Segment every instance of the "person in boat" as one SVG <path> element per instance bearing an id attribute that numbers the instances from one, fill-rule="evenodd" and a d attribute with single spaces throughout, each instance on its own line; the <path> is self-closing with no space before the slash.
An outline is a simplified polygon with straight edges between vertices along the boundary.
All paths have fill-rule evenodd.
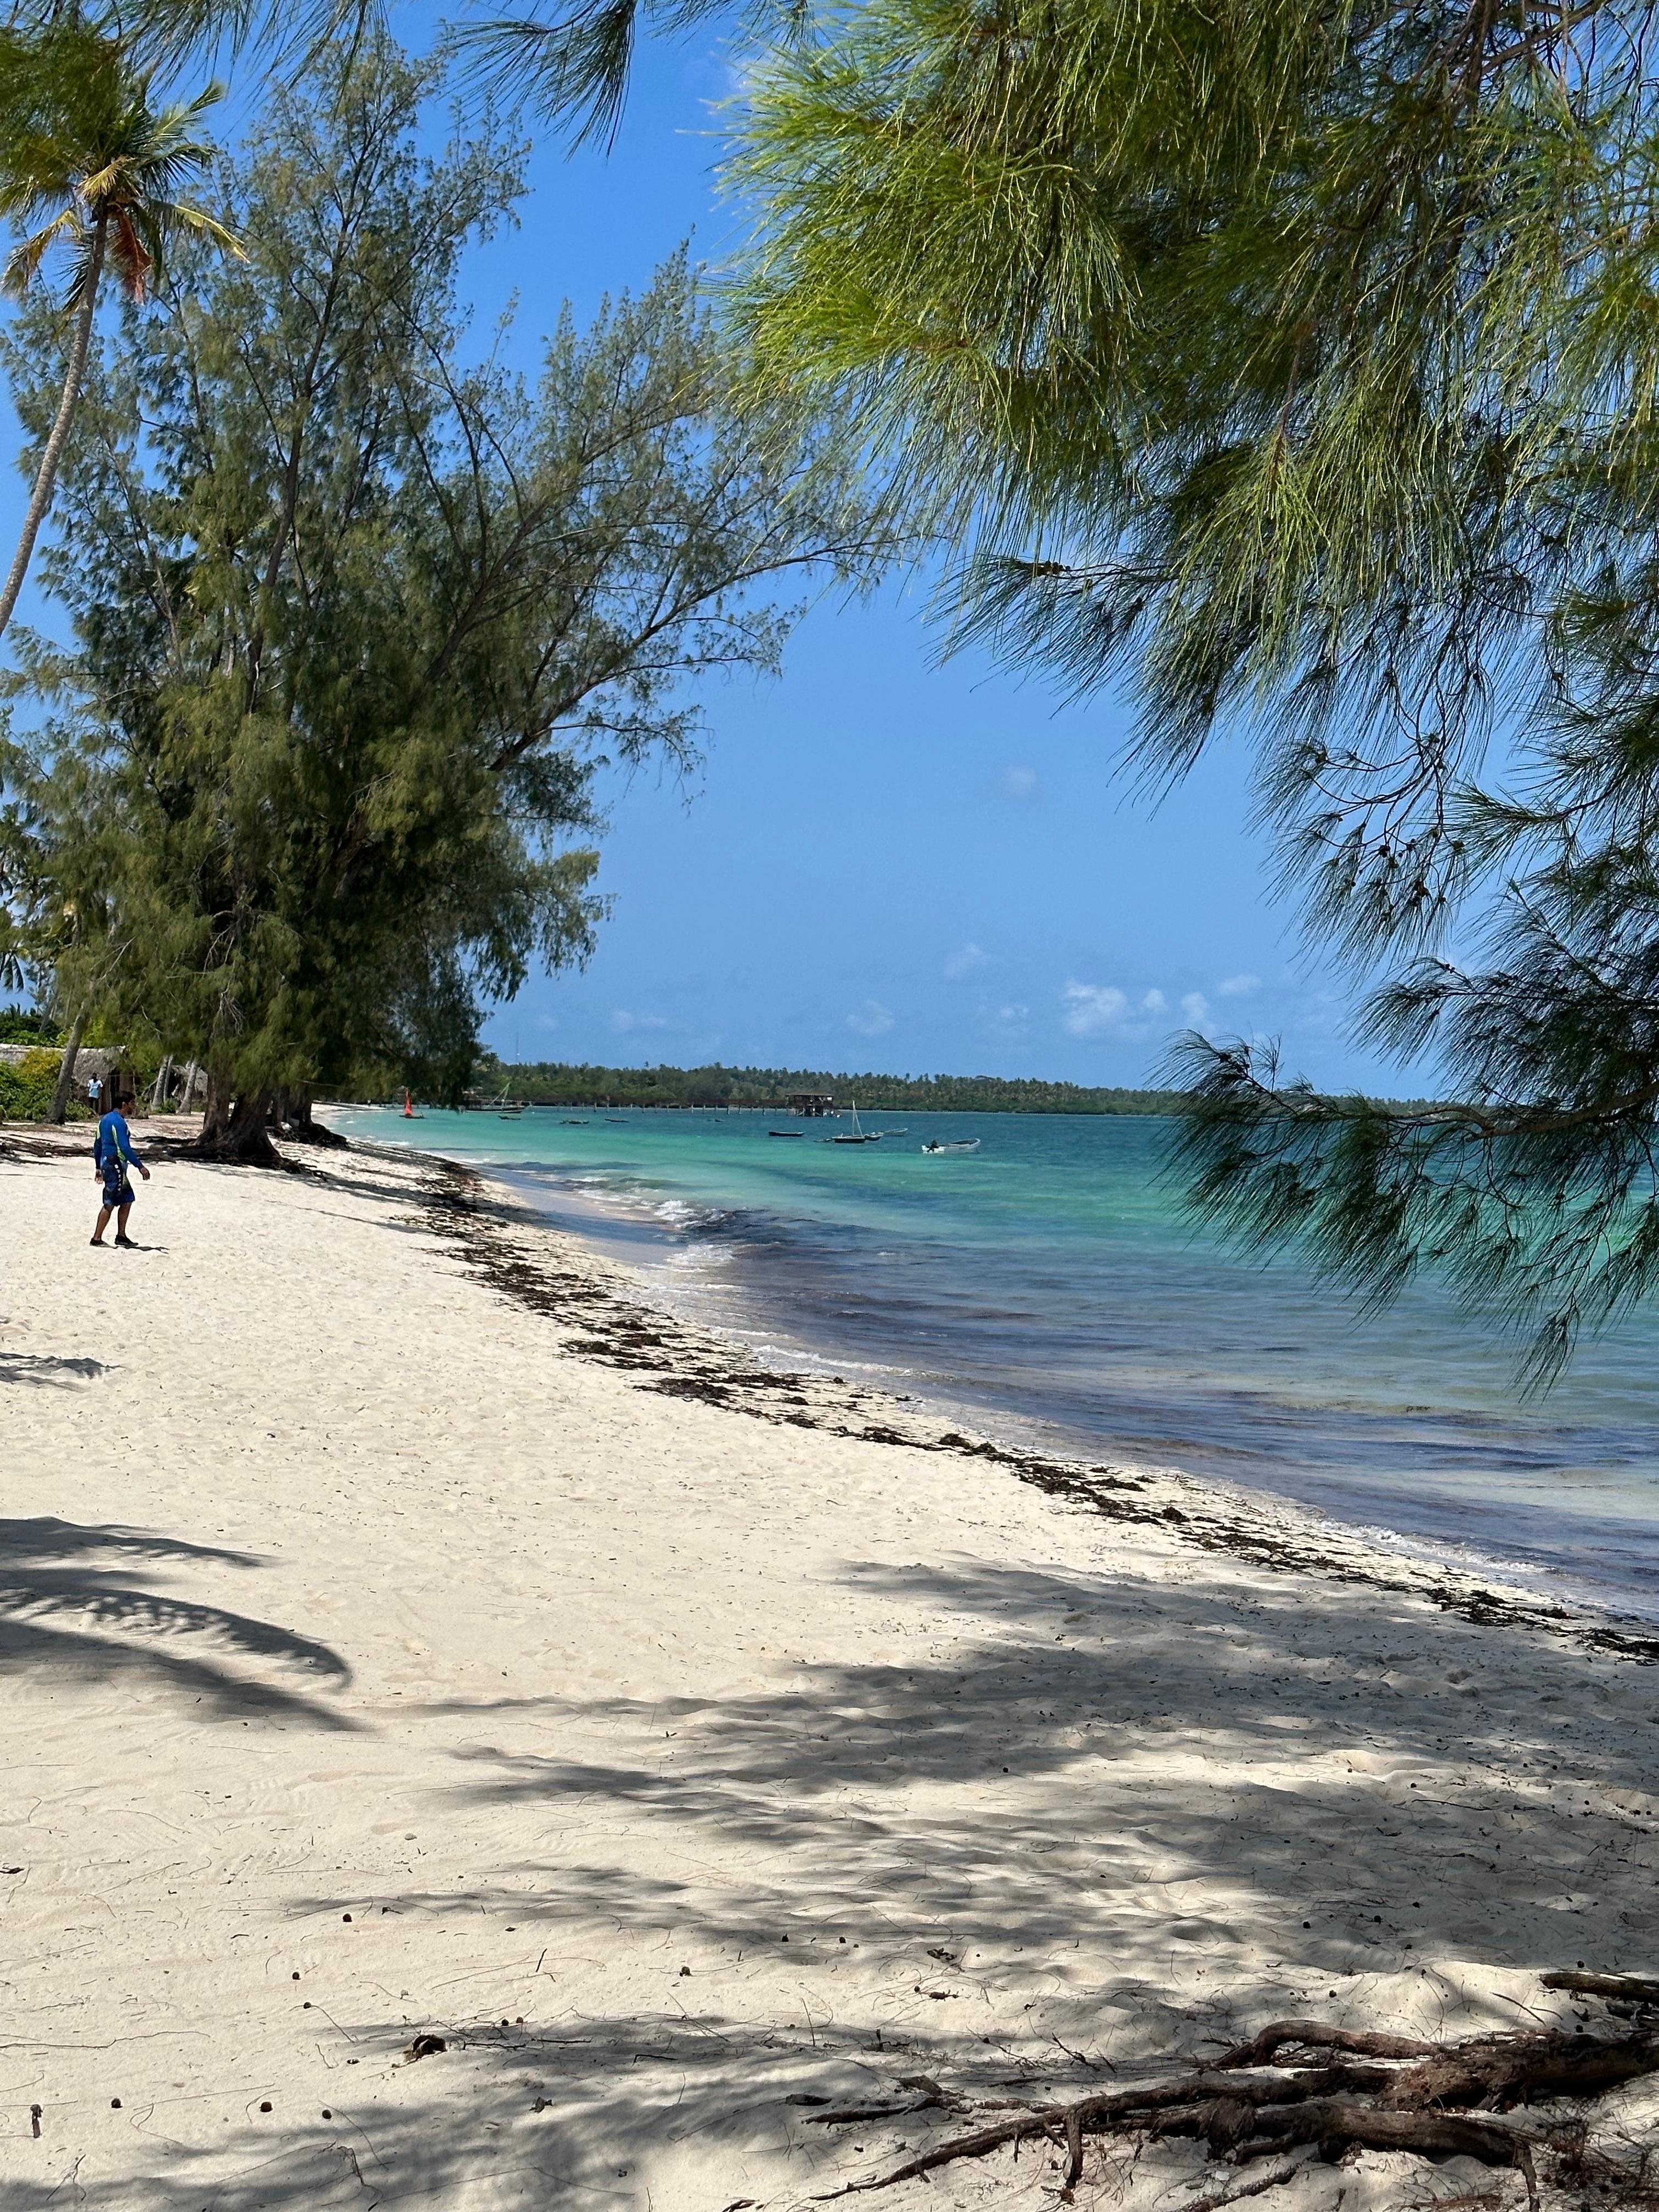
<path id="1" fill-rule="evenodd" d="M 99 1123 L 93 1152 L 94 1171 L 102 1183 L 101 1205 L 90 1244 L 102 1248 L 105 1231 L 112 1212 L 118 1215 L 116 1246 L 136 1249 L 126 1229 L 134 1196 L 127 1170 L 137 1167 L 141 1178 L 148 1182 L 150 1174 L 135 1152 L 123 1109 L 131 1103 L 130 1098 L 118 1098 Z"/>

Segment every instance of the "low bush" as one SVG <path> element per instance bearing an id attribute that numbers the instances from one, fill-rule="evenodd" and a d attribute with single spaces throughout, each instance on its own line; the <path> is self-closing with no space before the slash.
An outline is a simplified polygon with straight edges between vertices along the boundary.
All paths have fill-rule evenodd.
<path id="1" fill-rule="evenodd" d="M 0 1060 L 0 1120 L 47 1121 L 50 1117 L 62 1055 L 57 1049 L 39 1048 L 25 1052 L 18 1063 Z M 72 1121 L 91 1120 L 82 1097 L 71 1096 L 66 1117 Z"/>
<path id="2" fill-rule="evenodd" d="M 58 1054 L 29 1053 L 20 1066 L 0 1060 L 0 1119 L 40 1121 L 50 1117 L 58 1066 Z M 37 1064 L 43 1060 L 48 1064 L 44 1071 Z"/>

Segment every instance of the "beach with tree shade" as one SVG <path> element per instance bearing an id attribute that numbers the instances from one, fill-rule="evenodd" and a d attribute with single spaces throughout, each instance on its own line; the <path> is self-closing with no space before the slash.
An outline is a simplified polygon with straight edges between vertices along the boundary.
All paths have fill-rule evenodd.
<path id="1" fill-rule="evenodd" d="M 10 1793 L 0 1825 L 12 2072 L 0 2172 L 8 2206 L 229 2204 L 515 2206 L 805 2204 L 991 2128 L 997 2141 L 875 2201 L 985 2207 L 1053 2201 L 1067 2162 L 1067 2103 L 1095 2203 L 1186 2204 L 1292 2168 L 1276 2200 L 1300 2212 L 1525 2191 L 1510 2139 L 1523 2136 L 1550 2204 L 1633 2176 L 1659 2104 L 1650 2017 L 1622 1996 L 1545 1988 L 1545 1973 L 1629 1970 L 1652 1953 L 1659 1810 L 1645 1746 L 1659 1711 L 1653 1644 L 1166 1470 L 1066 1464 L 996 1449 L 862 1385 L 770 1368 L 641 1304 L 641 1286 L 464 1169 L 358 1148 L 288 1176 L 204 1164 L 144 1127 L 143 1255 L 88 1252 L 81 1146 L 44 1132 L 0 1139 L 8 1486 L 0 1627 Z M 1476 2114 L 1480 2069 L 1427 2108 L 1389 2105 L 1376 2077 L 1342 2164 L 1288 2132 L 1229 2164 L 1226 2142 L 1267 2081 L 1307 2100 L 1306 2050 L 1238 2062 L 1231 2103 L 1218 2062 L 1275 2021 L 1437 2045 L 1521 2032 L 1613 2055 L 1575 2081 L 1533 2043 L 1534 2104 Z M 1197 2082 L 1151 2109 L 1111 2098 Z M 142 1317 L 119 1267 L 147 1268 Z"/>
<path id="2" fill-rule="evenodd" d="M 573 12 L 422 21 L 407 52 L 395 21 L 331 7 L 148 0 L 128 19 L 25 7 L 0 32 L 1 364 L 27 486 L 0 611 L 0 2204 L 5 2212 L 793 2212 L 856 2197 L 898 2212 L 1619 2212 L 1659 2207 L 1659 1634 L 1654 1629 L 1651 1364 L 1638 1324 L 1659 1292 L 1659 671 L 1651 9 L 1605 3 L 1412 11 L 874 0 L 848 10 L 592 0 Z M 721 686 L 768 684 L 800 626 L 911 593 L 941 653 L 1037 677 L 1102 717 L 1117 787 L 1158 799 L 1231 743 L 1253 894 L 1322 968 L 1318 1036 L 1356 1041 L 1399 1085 L 1308 1079 L 1251 1012 L 1268 963 L 1230 943 L 1131 989 L 1099 947 L 1127 898 L 1086 831 L 1065 959 L 1044 990 L 1072 1058 L 1036 1060 L 1008 962 L 937 912 L 929 990 L 961 986 L 1000 1073 L 844 1076 L 839 1051 L 898 1055 L 904 890 L 924 841 L 958 843 L 990 912 L 1061 872 L 1043 775 L 1008 759 L 995 801 L 1023 809 L 1027 872 L 944 802 L 980 775 L 944 708 L 938 805 L 896 860 L 876 848 L 885 776 L 923 719 L 878 696 L 875 773 L 830 729 L 816 787 L 768 832 L 784 867 L 761 927 L 839 958 L 837 1014 L 733 958 L 725 1035 L 670 1012 L 700 1000 L 699 926 L 753 863 L 717 840 L 654 957 L 605 1029 L 502 1012 L 594 958 L 612 913 L 601 844 L 635 780 L 680 799 L 712 772 Z M 643 277 L 478 328 L 480 257 L 499 249 L 548 153 L 612 145 L 650 32 L 694 44 L 719 79 L 726 224 L 716 266 L 659 238 Z M 745 1236 L 786 1291 L 739 1328 L 639 1256 L 665 1220 L 702 1221 L 712 1273 Z M 653 1144 L 727 1108 L 795 1109 L 732 1185 L 714 1146 L 652 1181 Z M 1125 929 L 1192 944 L 1214 845 L 1202 836 Z M 596 1115 L 531 1152 L 523 1085 Z M 1065 1433 L 1037 1345 L 1079 1406 L 1155 1409 Z M 1426 1523 L 1372 1525 L 1364 1454 Z M 1328 1461 L 1250 1484 L 1246 1432 L 1287 1467 L 1316 1429 Z M 88 1237 L 89 1122 L 120 1249 Z M 960 1117 L 930 1146 L 856 1110 Z M 700 1065 L 622 1069 L 601 1055 L 666 1042 Z M 986 1142 L 991 1109 L 1030 1116 L 1023 1142 Z"/>

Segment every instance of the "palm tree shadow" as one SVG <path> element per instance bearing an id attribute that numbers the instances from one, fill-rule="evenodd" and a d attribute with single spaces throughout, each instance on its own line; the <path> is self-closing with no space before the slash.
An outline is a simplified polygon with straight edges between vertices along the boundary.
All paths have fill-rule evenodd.
<path id="1" fill-rule="evenodd" d="M 106 1371 L 105 1364 L 93 1358 L 24 1354 L 0 1352 L 0 1388 L 7 1385 L 68 1389 L 95 1379 Z"/>
<path id="2" fill-rule="evenodd" d="M 306 1674 L 315 1686 L 340 1689 L 351 1679 L 345 1660 L 330 1646 L 255 1616 L 146 1587 L 143 1570 L 205 1562 L 252 1570 L 262 1564 L 255 1555 L 112 1524 L 87 1526 L 49 1516 L 0 1520 L 0 1674 L 19 1681 L 45 1671 L 62 1680 L 147 1681 L 204 1705 L 218 1717 L 247 1719 L 295 1718 L 336 1731 L 362 1725 L 293 1684 L 252 1671 L 257 1667 Z"/>
<path id="3" fill-rule="evenodd" d="M 1610 1936 L 1624 1915 L 1650 1913 L 1651 1865 L 1577 1801 L 1551 1807 L 1523 1769 L 1561 1752 L 1585 1786 L 1641 1784 L 1646 1740 L 1631 1705 L 1596 1717 L 1580 1655 L 1418 1609 L 1312 1605 L 1299 1584 L 1237 1602 L 1237 1587 L 1148 1589 L 1129 1578 L 969 1564 L 846 1567 L 843 1576 L 917 1621 L 966 1620 L 943 1651 L 913 1639 L 908 1664 L 855 1654 L 714 1697 L 445 1698 L 410 1711 L 447 1730 L 456 1781 L 445 1809 L 465 1839 L 465 1878 L 374 1894 L 384 1910 L 493 1930 L 472 1971 L 430 1989 L 451 2013 L 410 2016 L 365 1976 L 332 2016 L 374 2089 L 272 2136 L 253 2116 L 156 2181 L 131 2174 L 85 2194 L 93 2212 L 161 2212 L 210 2200 L 224 2212 L 308 2212 L 370 2201 L 458 2203 L 483 2188 L 586 2212 L 612 2205 L 716 2206 L 758 2197 L 783 2212 L 958 2124 L 939 2110 L 900 2112 L 907 2081 L 921 2075 L 994 2100 L 1168 2065 L 1286 2009 L 1284 1969 L 1318 1978 L 1309 2008 L 1395 2007 L 1425 1952 L 1426 2002 L 1456 2008 L 1463 1967 L 1572 1963 L 1536 1950 L 1538 1909 L 1593 1889 L 1607 1967 L 1640 1967 L 1638 1926 Z M 889 2106 L 879 2128 L 815 2126 L 826 2101 Z M 289 1899 L 295 1916 L 361 1908 L 355 1893 Z M 47 2212 L 52 2186 L 27 2180 L 7 2212 Z M 416 2028 L 444 2036 L 447 2048 L 416 2063 L 406 2057 Z M 1655 1705 L 1644 1669 L 1627 1668 L 1620 1696 Z M 1467 1695 L 1460 1680 L 1477 1660 L 1496 1696 Z M 104 1531 L 49 1531 L 44 1544 L 100 1543 Z M 1585 1949 L 1583 1919 L 1565 1917 L 1563 1940 Z M 497 1948 L 494 1925 L 507 1921 L 518 1948 Z M 1489 1832 L 1495 1866 L 1473 1864 Z"/>

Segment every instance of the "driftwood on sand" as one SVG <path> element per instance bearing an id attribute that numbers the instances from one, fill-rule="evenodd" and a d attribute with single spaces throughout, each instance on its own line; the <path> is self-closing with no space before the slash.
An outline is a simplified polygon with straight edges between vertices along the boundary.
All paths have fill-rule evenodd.
<path id="1" fill-rule="evenodd" d="M 1309 2145 L 1333 2160 L 1353 2148 L 1473 2158 L 1490 2166 L 1518 2168 L 1536 2203 L 1536 2157 L 1547 2152 L 1570 2155 L 1582 2145 L 1583 2121 L 1528 2109 L 1582 2104 L 1619 2085 L 1659 2072 L 1659 1981 L 1565 1971 L 1543 1977 L 1547 1986 L 1617 2002 L 1621 2017 L 1595 2030 L 1558 2028 L 1431 2041 L 1298 2019 L 1275 2022 L 1217 2057 L 1162 2080 L 1007 2111 L 933 2144 L 887 2172 L 848 2184 L 829 2197 L 879 2190 L 1038 2138 L 1064 2148 L 1066 2189 L 1080 2179 L 1089 2136 L 1192 2137 L 1239 2165 Z M 915 2111 L 930 2105 L 970 2113 L 975 2108 L 927 2079 L 913 2079 Z M 899 2106 L 851 2106 L 812 2116 L 818 2125 L 856 2124 Z M 1264 2189 L 1291 2177 L 1290 2167 L 1265 2178 Z"/>

